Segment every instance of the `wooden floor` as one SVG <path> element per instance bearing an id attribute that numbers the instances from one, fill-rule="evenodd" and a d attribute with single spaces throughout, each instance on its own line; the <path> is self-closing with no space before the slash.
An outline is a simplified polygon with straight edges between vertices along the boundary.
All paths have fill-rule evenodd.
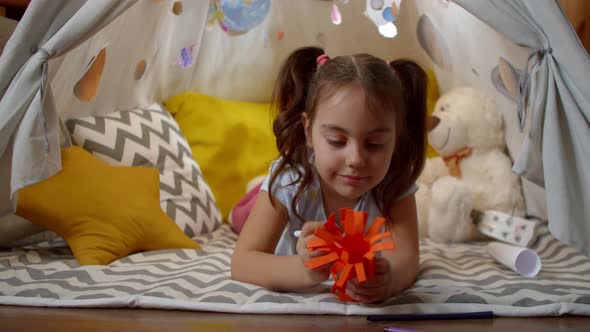
<path id="1" fill-rule="evenodd" d="M 518 331 L 555 332 L 590 331 L 590 317 L 572 317 L 502 318 L 462 320 L 395 322 L 368 322 L 364 316 L 330 316 L 226 314 L 202 312 L 134 309 L 70 309 L 0 306 L 0 332 L 23 331 L 41 331 L 45 332 L 58 331 L 62 332 L 101 331 L 145 332 L 154 331 L 162 332 L 183 331 L 215 332 L 252 331 L 276 331 L 280 332 L 301 331 L 311 332 L 338 331 L 384 331 L 384 327 L 391 326 L 428 332 L 459 332 Z"/>

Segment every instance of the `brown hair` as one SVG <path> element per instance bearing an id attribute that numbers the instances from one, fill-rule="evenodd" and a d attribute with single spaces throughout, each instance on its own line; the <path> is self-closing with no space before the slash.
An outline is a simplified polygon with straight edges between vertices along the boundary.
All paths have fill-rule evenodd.
<path id="1" fill-rule="evenodd" d="M 289 168 L 296 172 L 298 178 L 291 185 L 299 182 L 300 185 L 291 203 L 291 208 L 298 217 L 302 219 L 296 208 L 299 199 L 312 182 L 314 176 L 313 167 L 309 160 L 310 152 L 307 147 L 301 113 L 306 112 L 311 125 L 313 122 L 319 98 L 326 98 L 341 87 L 352 84 L 359 84 L 364 90 L 368 108 L 373 111 L 389 110 L 394 113 L 395 123 L 396 142 L 389 169 L 384 179 L 371 191 L 382 212 L 389 213 L 395 198 L 415 182 L 424 165 L 426 149 L 426 95 L 427 79 L 424 70 L 411 60 L 396 60 L 389 63 L 368 54 L 358 54 L 350 56 L 337 56 L 319 67 L 316 61 L 317 57 L 325 53 L 323 49 L 315 47 L 304 47 L 293 51 L 282 65 L 274 90 L 272 104 L 276 114 L 273 126 L 277 147 L 281 157 L 269 182 L 269 194 L 278 174 Z"/>

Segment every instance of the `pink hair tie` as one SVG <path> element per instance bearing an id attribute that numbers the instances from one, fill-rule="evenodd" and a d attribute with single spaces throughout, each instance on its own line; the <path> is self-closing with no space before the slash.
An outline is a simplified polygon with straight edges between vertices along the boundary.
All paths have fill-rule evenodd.
<path id="1" fill-rule="evenodd" d="M 330 60 L 330 57 L 326 54 L 325 53 L 319 56 L 318 56 L 316 61 L 318 65 L 322 66 L 323 65 Z"/>

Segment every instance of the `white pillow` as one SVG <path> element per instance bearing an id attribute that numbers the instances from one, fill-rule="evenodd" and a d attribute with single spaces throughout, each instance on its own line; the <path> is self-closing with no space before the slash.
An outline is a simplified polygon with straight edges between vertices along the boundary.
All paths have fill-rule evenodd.
<path id="1" fill-rule="evenodd" d="M 84 148 L 99 159 L 111 165 L 156 167 L 160 170 L 160 200 L 163 211 L 190 237 L 211 232 L 221 224 L 221 215 L 209 186 L 203 177 L 199 166 L 194 159 L 189 145 L 172 116 L 159 104 L 155 104 L 144 110 L 140 109 L 116 112 L 105 115 L 67 119 L 66 124 L 73 143 Z"/>

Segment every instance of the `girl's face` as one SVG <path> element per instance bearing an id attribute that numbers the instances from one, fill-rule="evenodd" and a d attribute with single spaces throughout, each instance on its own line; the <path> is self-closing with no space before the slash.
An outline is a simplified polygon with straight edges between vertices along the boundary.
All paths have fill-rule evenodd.
<path id="1" fill-rule="evenodd" d="M 362 194 L 372 189 L 382 181 L 386 174 L 390 164 L 395 144 L 394 119 L 392 112 L 374 112 L 368 109 L 365 102 L 365 93 L 359 85 L 351 85 L 342 88 L 318 103 L 313 124 L 304 113 L 303 118 L 307 145 L 314 150 L 314 164 L 321 178 L 324 194 L 344 204 L 355 204 Z"/>

